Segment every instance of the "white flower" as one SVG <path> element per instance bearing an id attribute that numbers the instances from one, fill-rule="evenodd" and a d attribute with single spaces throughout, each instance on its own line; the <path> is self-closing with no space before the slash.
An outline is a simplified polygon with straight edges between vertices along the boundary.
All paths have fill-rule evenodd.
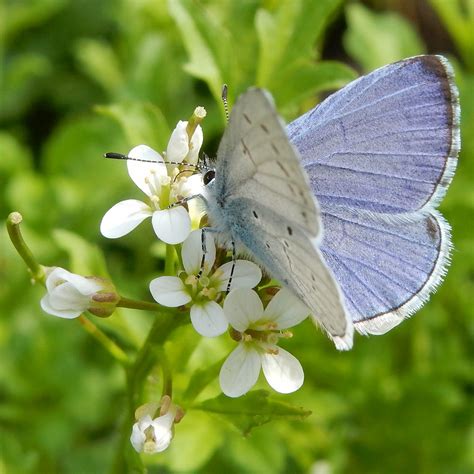
<path id="1" fill-rule="evenodd" d="M 122 237 L 137 227 L 145 219 L 151 216 L 153 228 L 158 238 L 169 244 L 175 244 L 183 242 L 191 231 L 191 219 L 187 210 L 182 206 L 168 207 L 178 201 L 189 196 L 199 194 L 202 187 L 202 177 L 198 174 L 189 177 L 182 174 L 177 166 L 166 166 L 161 155 L 146 145 L 139 145 L 131 150 L 127 156 L 136 160 L 127 160 L 128 173 L 134 182 L 149 198 L 148 203 L 133 199 L 122 201 L 112 207 L 103 217 L 100 228 L 101 232 L 105 237 L 112 238 Z M 190 142 L 186 130 L 187 122 L 180 121 L 173 132 L 168 145 L 166 160 L 181 164 L 185 159 L 187 163 L 195 164 L 202 141 L 202 130 L 200 126 L 196 128 Z"/>
<path id="2" fill-rule="evenodd" d="M 207 337 L 214 337 L 224 333 L 229 325 L 221 306 L 216 300 L 222 297 L 227 288 L 233 262 L 227 262 L 211 273 L 216 257 L 216 250 L 214 240 L 210 233 L 205 231 L 206 243 L 206 253 L 203 271 L 201 277 L 197 277 L 200 270 L 203 255 L 201 240 L 201 229 L 192 232 L 182 247 L 182 258 L 184 270 L 179 277 L 168 276 L 158 277 L 150 282 L 150 291 L 154 299 L 163 306 L 176 307 L 193 302 L 190 309 L 191 321 L 196 331 L 200 334 Z M 231 288 L 252 288 L 258 284 L 261 278 L 261 271 L 258 266 L 251 262 L 244 260 L 236 260 L 231 284 Z"/>
<path id="3" fill-rule="evenodd" d="M 153 414 L 156 410 L 156 404 L 151 403 L 141 406 L 136 412 L 137 422 L 133 425 L 130 440 L 132 445 L 137 452 L 143 452 L 147 454 L 152 454 L 164 451 L 170 444 L 173 437 L 173 428 L 178 409 L 174 404 L 169 401 L 164 411 L 162 406 L 162 414 L 156 418 L 152 419 Z"/>
<path id="4" fill-rule="evenodd" d="M 291 337 L 291 333 L 280 331 L 298 324 L 309 315 L 309 310 L 289 290 L 281 289 L 272 299 L 265 309 L 259 297 L 255 291 L 243 289 L 235 289 L 229 293 L 224 303 L 224 311 L 233 329 L 232 337 L 240 342 L 237 348 L 231 353 L 222 366 L 219 378 L 222 391 L 229 397 L 238 397 L 248 392 L 257 381 L 261 367 L 270 386 L 275 390 L 281 393 L 289 393 L 297 390 L 302 385 L 304 378 L 303 370 L 298 360 L 288 352 L 277 346 L 278 339 L 282 337 Z"/>
<path id="5" fill-rule="evenodd" d="M 82 313 L 87 310 L 96 309 L 100 311 L 106 308 L 109 316 L 114 308 L 118 298 L 111 283 L 95 278 L 88 278 L 75 274 L 71 273 L 63 268 L 57 267 L 50 272 L 46 280 L 46 284 L 47 294 L 41 299 L 41 306 L 44 311 L 52 315 L 64 318 L 70 319 L 78 317 Z M 98 292 L 102 291 L 106 292 L 99 297 Z"/>

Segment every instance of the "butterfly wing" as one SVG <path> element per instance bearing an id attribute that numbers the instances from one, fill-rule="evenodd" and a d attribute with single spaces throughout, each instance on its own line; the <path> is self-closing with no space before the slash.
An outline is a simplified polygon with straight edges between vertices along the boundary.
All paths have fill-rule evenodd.
<path id="1" fill-rule="evenodd" d="M 325 234 L 321 250 L 341 286 L 348 309 L 359 332 L 377 334 L 388 331 L 419 308 L 441 281 L 449 262 L 450 240 L 450 227 L 435 209 L 445 193 L 454 173 L 460 144 L 458 94 L 449 65 L 444 58 L 437 56 L 420 56 L 386 66 L 352 83 L 329 98 L 319 106 L 289 125 L 289 134 L 300 152 L 314 192 L 320 203 Z"/>
<path id="2" fill-rule="evenodd" d="M 216 172 L 215 194 L 217 198 L 224 199 L 245 196 L 260 202 L 265 206 L 275 210 L 279 217 L 300 226 L 312 237 L 320 233 L 320 220 L 318 206 L 309 188 L 309 183 L 305 173 L 301 168 L 300 160 L 294 148 L 289 142 L 283 123 L 277 114 L 271 96 L 263 89 L 251 88 L 241 95 L 232 110 L 228 126 L 219 146 Z"/>
<path id="3" fill-rule="evenodd" d="M 364 334 L 384 334 L 421 307 L 428 299 L 430 294 L 442 280 L 449 262 L 450 240 L 449 226 L 437 211 L 403 222 L 391 222 L 365 211 L 350 209 L 340 206 L 333 206 L 323 209 L 324 237 L 321 249 L 326 261 L 334 273 L 345 297 L 345 302 L 357 330 Z"/>
<path id="4" fill-rule="evenodd" d="M 316 239 L 309 239 L 306 233 L 298 226 L 293 226 L 291 234 L 287 232 L 288 221 L 283 221 L 280 215 L 272 209 L 253 199 L 244 197 L 239 197 L 228 201 L 227 214 L 232 217 L 231 227 L 251 254 L 271 275 L 293 291 L 310 309 L 313 321 L 325 330 L 340 351 L 352 348 L 353 330 L 352 321 L 344 305 L 338 284 L 319 251 Z"/>
<path id="5" fill-rule="evenodd" d="M 319 210 L 310 190 L 297 153 L 289 142 L 283 124 L 277 114 L 270 96 L 260 89 L 250 89 L 240 97 L 233 108 L 229 123 L 219 147 L 215 181 L 208 211 L 211 221 L 221 230 L 230 234 L 236 242 L 244 245 L 250 254 L 273 276 L 294 291 L 307 306 L 340 349 L 349 349 L 352 345 L 352 323 L 345 309 L 338 286 L 319 252 L 315 247 L 320 231 Z"/>
<path id="6" fill-rule="evenodd" d="M 317 107 L 288 125 L 288 131 L 291 141 L 300 152 L 304 166 L 310 178 L 311 186 L 321 205 L 336 204 L 387 214 L 395 214 L 433 209 L 440 202 L 454 174 L 460 145 L 458 93 L 453 81 L 453 73 L 446 59 L 439 56 L 418 56 L 383 67 L 359 79 L 332 95 Z"/>

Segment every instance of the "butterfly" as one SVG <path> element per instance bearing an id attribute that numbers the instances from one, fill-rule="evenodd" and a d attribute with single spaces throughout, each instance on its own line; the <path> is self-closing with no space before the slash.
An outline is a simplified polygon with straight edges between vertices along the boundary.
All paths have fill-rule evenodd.
<path id="1" fill-rule="evenodd" d="M 354 327 L 361 334 L 382 334 L 393 328 L 423 305 L 442 280 L 448 267 L 451 246 L 450 227 L 437 209 L 454 175 L 460 143 L 458 94 L 449 62 L 441 56 L 426 55 L 410 58 L 383 67 L 352 82 L 285 127 L 268 92 L 257 88 L 250 88 L 237 99 L 219 147 L 215 166 L 204 173 L 204 193 L 209 221 L 213 227 L 246 252 L 272 276 L 295 293 L 309 309 L 315 322 L 324 329 L 340 351 L 352 348 Z"/>

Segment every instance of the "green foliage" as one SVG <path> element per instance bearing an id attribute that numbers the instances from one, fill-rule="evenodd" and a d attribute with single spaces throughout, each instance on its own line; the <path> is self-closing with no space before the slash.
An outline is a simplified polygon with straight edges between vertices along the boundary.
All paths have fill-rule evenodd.
<path id="1" fill-rule="evenodd" d="M 140 459 L 129 446 L 128 432 L 120 437 L 121 425 L 131 422 L 123 371 L 77 322 L 47 317 L 38 306 L 44 290 L 30 284 L 28 273 L 8 240 L 4 227 L 0 231 L 0 471 L 8 473 L 68 473 L 127 472 L 154 472 L 301 473 L 330 465 L 331 472 L 372 473 L 387 472 L 472 473 L 472 418 L 469 413 L 472 361 L 474 270 L 474 96 L 474 2 L 430 0 L 433 7 L 457 49 L 451 54 L 461 95 L 463 147 L 456 176 L 441 209 L 453 227 L 453 263 L 440 290 L 417 316 L 383 337 L 357 338 L 353 352 L 340 354 L 306 321 L 284 345 L 301 360 L 305 371 L 305 386 L 293 395 L 267 394 L 268 386 L 260 379 L 256 390 L 237 400 L 221 395 L 216 378 L 223 359 L 234 346 L 227 336 L 205 341 L 188 326 L 179 327 L 163 347 L 174 371 L 174 393 L 187 411 L 168 452 Z M 198 104 L 206 107 L 204 151 L 213 156 L 225 123 L 220 98 L 222 82 L 228 83 L 231 104 L 238 94 L 255 83 L 271 90 L 280 111 L 288 121 L 320 101 L 320 93 L 339 88 L 356 76 L 353 68 L 333 58 L 351 57 L 352 65 L 366 71 L 398 59 L 431 50 L 414 26 L 392 10 L 372 10 L 357 1 L 327 0 L 244 1 L 192 0 L 103 0 L 37 0 L 0 3 L 0 209 L 3 216 L 16 209 L 24 215 L 24 236 L 42 265 L 60 265 L 83 274 L 111 275 L 122 295 L 149 300 L 148 282 L 163 271 L 164 252 L 147 222 L 121 240 L 105 240 L 97 231 L 103 214 L 118 200 L 143 196 L 128 178 L 124 163 L 101 159 L 105 151 L 125 152 L 141 142 L 164 151 L 171 130 L 179 119 L 186 120 Z M 154 314 L 121 309 L 109 320 L 92 320 L 129 354 L 134 355 L 149 331 Z M 138 403 L 161 398 L 161 371 L 152 369 Z M 344 49 L 333 55 L 323 53 L 335 38 L 343 38 Z M 155 355 L 145 354 L 150 366 Z"/>
<path id="2" fill-rule="evenodd" d="M 227 419 L 231 423 L 244 435 L 248 435 L 252 429 L 277 419 L 292 420 L 302 420 L 310 415 L 311 412 L 302 408 L 294 407 L 286 403 L 271 399 L 268 392 L 261 390 L 255 390 L 242 397 L 235 400 L 230 399 L 223 394 L 213 399 L 209 399 L 195 406 L 195 408 L 220 415 Z"/>
<path id="3" fill-rule="evenodd" d="M 376 13 L 360 4 L 355 3 L 347 6 L 346 13 L 348 28 L 344 36 L 345 49 L 367 72 L 389 63 L 405 58 L 425 53 L 425 47 L 416 32 L 407 20 L 394 12 Z"/>

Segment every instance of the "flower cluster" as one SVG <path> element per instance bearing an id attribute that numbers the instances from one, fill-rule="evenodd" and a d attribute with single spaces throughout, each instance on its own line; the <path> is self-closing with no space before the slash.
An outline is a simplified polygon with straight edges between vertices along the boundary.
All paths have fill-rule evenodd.
<path id="1" fill-rule="evenodd" d="M 107 238 L 118 238 L 127 234 L 150 216 L 157 237 L 169 245 L 178 245 L 180 270 L 176 275 L 159 276 L 150 282 L 149 289 L 155 301 L 162 306 L 187 308 L 193 328 L 204 337 L 217 337 L 228 331 L 231 339 L 237 344 L 222 366 L 219 377 L 221 389 L 228 397 L 239 397 L 248 392 L 256 383 L 262 370 L 269 385 L 277 392 L 288 393 L 295 391 L 302 385 L 304 378 L 303 369 L 296 358 L 278 345 L 279 341 L 293 336 L 289 329 L 303 321 L 310 312 L 290 291 L 261 284 L 262 272 L 255 263 L 241 259 L 233 260 L 225 247 L 217 246 L 212 228 L 199 229 L 201 214 L 190 198 L 201 194 L 203 184 L 201 175 L 196 173 L 199 152 L 203 139 L 200 124 L 180 121 L 171 135 L 166 152 L 160 154 L 144 144 L 134 147 L 127 156 L 128 173 L 133 181 L 146 195 L 146 201 L 128 199 L 115 205 L 104 215 L 100 227 L 101 233 Z M 48 270 L 46 281 L 47 293 L 40 303 L 45 312 L 63 318 L 74 318 L 87 311 L 99 316 L 109 316 L 122 300 L 111 283 L 99 278 L 76 275 L 61 268 Z M 172 403 L 170 396 L 165 396 L 160 403 L 148 403 L 137 409 L 130 441 L 137 452 L 158 453 L 168 448 L 174 433 L 174 424 L 180 420 L 184 412 Z"/>
<path id="2" fill-rule="evenodd" d="M 206 251 L 205 255 L 202 248 L 203 230 L 197 230 L 192 232 L 183 244 L 181 255 L 184 269 L 178 277 L 170 276 L 162 276 L 151 281 L 150 286 L 151 294 L 157 302 L 165 306 L 174 307 L 189 305 L 191 321 L 196 331 L 200 334 L 207 337 L 215 337 L 225 332 L 228 327 L 228 320 L 225 315 L 222 307 L 219 303 L 223 298 L 229 282 L 230 275 L 233 269 L 231 284 L 233 288 L 253 288 L 260 282 L 262 274 L 260 268 L 250 261 L 240 260 L 225 263 L 215 269 L 216 249 L 214 240 L 210 232 L 204 232 Z M 200 267 L 204 256 L 204 263 L 203 268 Z"/>
<path id="3" fill-rule="evenodd" d="M 104 215 L 100 227 L 102 235 L 109 238 L 118 238 L 127 234 L 137 227 L 146 218 L 151 217 L 153 229 L 159 239 L 169 244 L 177 244 L 183 242 L 191 231 L 191 217 L 186 208 L 180 204 L 185 199 L 199 194 L 202 188 L 202 179 L 200 174 L 192 174 L 198 159 L 198 155 L 203 139 L 202 130 L 199 124 L 190 139 L 187 130 L 188 121 L 180 121 L 173 132 L 169 141 L 166 154 L 166 163 L 160 154 L 146 145 L 140 145 L 133 148 L 128 154 L 127 164 L 129 176 L 133 181 L 147 196 L 147 202 L 134 199 L 122 201 L 115 205 Z"/>

